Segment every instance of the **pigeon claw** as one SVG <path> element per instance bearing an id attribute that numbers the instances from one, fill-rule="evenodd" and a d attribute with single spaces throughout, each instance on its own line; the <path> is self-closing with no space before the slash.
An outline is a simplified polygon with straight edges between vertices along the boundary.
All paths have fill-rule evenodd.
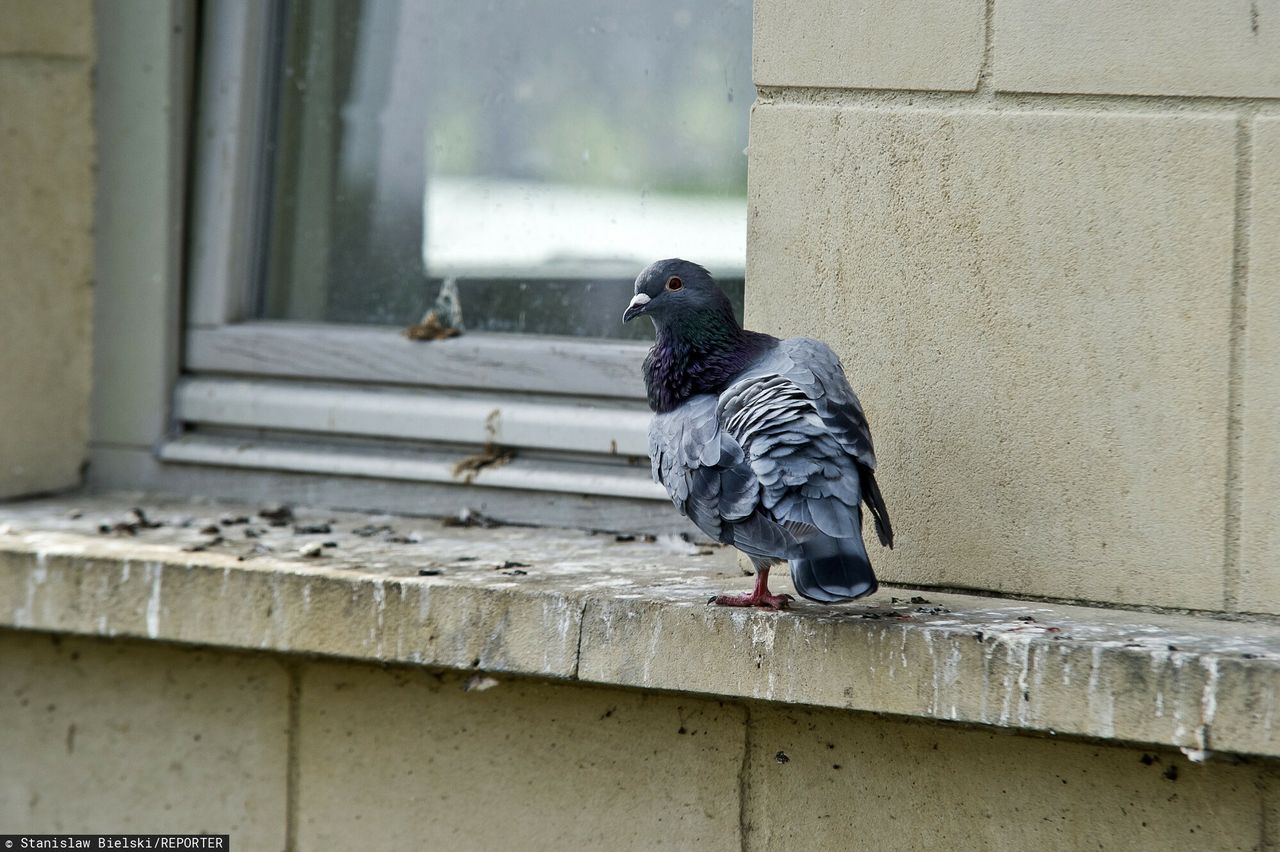
<path id="1" fill-rule="evenodd" d="M 760 594 L 754 592 L 743 595 L 722 595 L 711 598 L 710 603 L 718 606 L 739 607 L 757 607 L 774 610 L 786 609 L 789 603 L 794 600 L 793 596 L 786 594 Z"/>
<path id="2" fill-rule="evenodd" d="M 768 586 L 769 566 L 757 568 L 755 586 L 751 593 L 740 595 L 724 595 L 712 597 L 707 603 L 720 606 L 741 607 L 757 607 L 775 610 L 785 609 L 794 598 L 787 594 L 773 594 L 769 592 Z"/>

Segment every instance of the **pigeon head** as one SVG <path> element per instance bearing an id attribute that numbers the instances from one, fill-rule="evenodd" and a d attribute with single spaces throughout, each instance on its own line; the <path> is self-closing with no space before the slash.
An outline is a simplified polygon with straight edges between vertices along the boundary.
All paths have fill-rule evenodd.
<path id="1" fill-rule="evenodd" d="M 625 322 L 642 315 L 650 317 L 655 327 L 655 343 L 644 363 L 644 372 L 650 407 L 656 412 L 669 412 L 694 395 L 722 390 L 730 380 L 778 342 L 768 335 L 743 330 L 727 297 L 703 267 L 683 259 L 667 259 L 655 262 L 641 272 L 635 283 L 635 294 L 623 317 Z"/>
<path id="2" fill-rule="evenodd" d="M 726 324 L 735 331 L 739 326 L 728 299 L 704 267 L 686 260 L 674 258 L 656 261 L 644 269 L 636 279 L 633 298 L 623 315 L 624 322 L 643 315 L 650 317 L 659 331 L 667 328 L 689 324 L 700 326 Z"/>

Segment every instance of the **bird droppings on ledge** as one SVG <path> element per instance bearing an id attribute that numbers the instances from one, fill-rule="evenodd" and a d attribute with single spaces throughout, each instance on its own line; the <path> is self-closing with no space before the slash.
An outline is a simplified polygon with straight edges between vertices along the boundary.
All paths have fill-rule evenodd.
<path id="1" fill-rule="evenodd" d="M 237 560 L 242 562 L 254 558 L 268 555 L 274 552 L 271 548 L 264 544 L 260 543 L 255 543 L 251 548 L 237 555 Z"/>
<path id="2" fill-rule="evenodd" d="M 1212 757 L 1213 753 L 1205 749 L 1197 748 L 1191 748 L 1184 746 L 1180 750 L 1189 761 L 1196 764 L 1203 763 Z"/>
<path id="3" fill-rule="evenodd" d="M 1233 621 L 928 592 L 927 597 L 888 588 L 864 602 L 828 608 L 800 601 L 788 613 L 728 611 L 703 605 L 708 596 L 751 580 L 739 576 L 735 555 L 726 548 L 677 556 L 657 540 L 486 524 L 484 514 L 471 509 L 454 522 L 289 508 L 286 522 L 272 527 L 264 515 L 220 505 L 107 496 L 0 505 L 0 626 L 106 636 L 123 636 L 560 678 L 636 687 L 790 702 L 1182 748 L 1207 756 L 1236 753 L 1280 756 L 1280 625 L 1266 619 Z M 125 535 L 100 535 L 97 525 L 139 520 L 135 505 L 150 524 Z M 308 541 L 292 527 L 325 523 L 331 532 Z M 229 529 L 259 529 L 252 551 Z M 221 526 L 220 517 L 249 515 L 252 523 Z M 222 530 L 219 541 L 201 531 L 212 523 Z"/>
<path id="4" fill-rule="evenodd" d="M 291 507 L 286 505 L 278 504 L 271 506 L 267 506 L 259 509 L 256 514 L 268 523 L 271 527 L 279 527 L 286 526 L 292 523 L 294 519 L 294 515 Z"/>
<path id="5" fill-rule="evenodd" d="M 294 535 L 306 535 L 329 534 L 332 530 L 332 526 L 330 522 L 321 522 L 317 523 L 297 524 L 293 526 Z"/>
<path id="6" fill-rule="evenodd" d="M 614 541 L 618 543 L 630 543 L 638 540 L 649 543 L 655 543 L 658 539 L 657 535 L 647 534 L 640 534 L 642 535 L 621 533 L 614 535 Z"/>
<path id="7" fill-rule="evenodd" d="M 214 548 L 224 543 L 225 539 L 220 535 L 217 535 L 207 540 L 195 542 L 185 545 L 181 549 L 185 552 L 193 553 L 202 552 Z"/>
<path id="8" fill-rule="evenodd" d="M 390 525 L 384 524 L 364 524 L 351 530 L 351 534 L 364 538 L 368 538 L 379 535 L 394 534 L 394 530 Z"/>
<path id="9" fill-rule="evenodd" d="M 142 508 L 135 507 L 129 510 L 129 518 L 125 520 L 112 522 L 107 521 L 99 524 L 98 529 L 99 533 L 126 536 L 136 536 L 141 530 L 156 529 L 164 523 L 151 520 Z M 69 519 L 77 520 L 83 515 L 78 515 L 74 518 Z"/>
<path id="10" fill-rule="evenodd" d="M 646 537 L 645 541 L 655 541 L 661 546 L 663 550 L 673 555 L 682 556 L 710 555 L 712 550 L 694 544 L 687 533 L 669 533 L 655 537 Z"/>
<path id="11" fill-rule="evenodd" d="M 465 683 L 463 689 L 467 692 L 483 692 L 498 686 L 500 682 L 496 679 L 492 677 L 477 674 L 469 678 Z"/>
<path id="12" fill-rule="evenodd" d="M 229 513 L 225 507 L 170 501 L 157 501 L 141 511 L 155 521 L 128 536 L 139 543 L 174 546 L 182 553 L 225 556 L 256 562 L 324 559 L 325 565 L 334 569 L 428 578 L 448 575 L 451 582 L 462 581 L 479 585 L 491 581 L 495 573 L 552 586 L 568 578 L 581 578 L 583 589 L 686 588 L 736 573 L 735 564 L 725 550 L 700 547 L 680 536 L 662 540 L 650 535 L 610 534 L 607 541 L 589 531 L 541 530 L 503 525 L 475 508 L 463 507 L 457 515 L 439 520 L 344 513 L 287 506 L 267 506 L 255 512 Z M 85 499 L 77 517 L 60 517 L 59 530 L 81 533 L 92 529 L 100 516 L 114 511 L 112 504 L 96 511 L 91 501 Z M 227 536 L 220 517 L 249 518 L 254 546 L 249 551 Z M 606 548 L 613 567 L 602 570 L 599 555 Z M 325 540 L 304 541 L 306 537 L 325 535 Z M 254 517 L 268 525 L 252 526 Z M 690 565 L 704 568 L 690 575 Z"/>
<path id="13" fill-rule="evenodd" d="M 441 525 L 448 527 L 461 527 L 465 528 L 476 527 L 491 529 L 503 526 L 501 522 L 489 517 L 478 511 L 464 506 L 455 516 L 447 517 L 440 521 Z"/>
<path id="14" fill-rule="evenodd" d="M 888 619 L 899 620 L 910 620 L 912 616 L 911 613 L 891 610 L 885 611 L 870 610 L 859 613 L 861 619 L 872 620 Z"/>

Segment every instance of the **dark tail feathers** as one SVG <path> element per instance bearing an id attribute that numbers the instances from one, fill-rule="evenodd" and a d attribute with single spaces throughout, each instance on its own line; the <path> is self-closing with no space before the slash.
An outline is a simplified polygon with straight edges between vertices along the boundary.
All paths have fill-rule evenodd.
<path id="1" fill-rule="evenodd" d="M 859 476 L 863 500 L 872 514 L 880 544 L 893 549 L 893 532 L 886 506 L 875 478 L 874 473 L 871 469 L 859 466 Z"/>
<path id="2" fill-rule="evenodd" d="M 870 595 L 878 589 L 878 583 L 861 538 L 838 539 L 819 535 L 802 543 L 802 557 L 790 560 L 791 578 L 796 591 L 805 598 L 823 603 L 838 603 Z"/>

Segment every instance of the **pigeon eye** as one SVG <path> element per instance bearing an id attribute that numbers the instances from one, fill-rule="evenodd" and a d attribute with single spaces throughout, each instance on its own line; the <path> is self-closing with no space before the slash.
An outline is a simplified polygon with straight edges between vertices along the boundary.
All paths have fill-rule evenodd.
<path id="1" fill-rule="evenodd" d="M 676 291 L 682 289 L 683 283 L 679 277 L 670 277 L 666 283 L 666 289 L 670 291 Z"/>

